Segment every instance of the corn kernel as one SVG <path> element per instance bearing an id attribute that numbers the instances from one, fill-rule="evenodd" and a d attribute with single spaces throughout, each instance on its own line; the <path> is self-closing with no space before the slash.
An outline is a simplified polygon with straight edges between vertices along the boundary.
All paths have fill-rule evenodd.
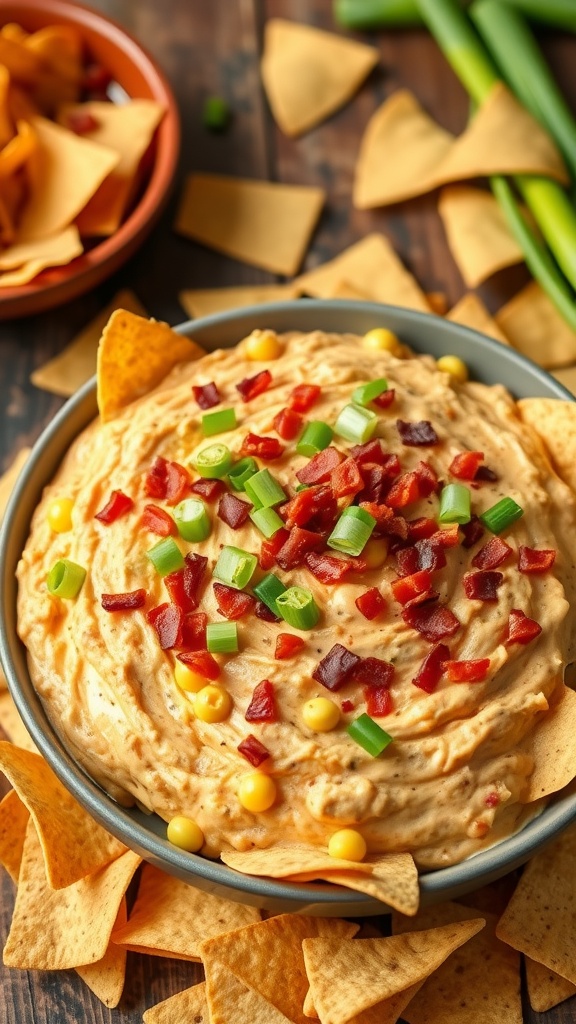
<path id="1" fill-rule="evenodd" d="M 385 563 L 388 553 L 388 540 L 384 538 L 373 539 L 368 541 L 363 550 L 361 556 L 362 560 L 366 563 L 368 569 L 380 568 Z"/>
<path id="2" fill-rule="evenodd" d="M 229 693 L 221 687 L 213 684 L 208 684 L 196 693 L 193 704 L 195 714 L 198 719 L 207 723 L 215 723 L 223 721 L 229 716 L 232 706 L 232 702 Z"/>
<path id="3" fill-rule="evenodd" d="M 265 330 L 255 329 L 244 341 L 244 354 L 247 359 L 255 361 L 264 361 L 275 360 L 280 356 L 282 349 L 278 336 L 274 331 L 266 329 Z"/>
<path id="4" fill-rule="evenodd" d="M 64 497 L 54 499 L 49 505 L 47 515 L 48 524 L 53 531 L 57 533 L 63 533 L 72 530 L 72 519 L 71 515 L 74 504 L 74 500 Z"/>
<path id="5" fill-rule="evenodd" d="M 447 373 L 458 383 L 465 383 L 469 378 L 469 374 L 467 366 L 459 357 L 452 355 L 445 355 L 437 360 L 437 368 L 441 371 Z"/>
<path id="6" fill-rule="evenodd" d="M 318 697 L 310 700 L 303 705 L 302 715 L 305 725 L 312 730 L 316 732 L 326 732 L 330 731 L 336 727 L 340 719 L 340 709 L 334 702 L 327 698 L 323 697 Z"/>
<path id="7" fill-rule="evenodd" d="M 328 846 L 328 852 L 331 857 L 353 861 L 362 861 L 366 854 L 367 850 L 366 842 L 363 837 L 358 831 L 351 829 L 341 829 L 333 834 L 330 838 Z"/>
<path id="8" fill-rule="evenodd" d="M 240 780 L 237 793 L 240 804 L 246 809 L 253 812 L 262 812 L 268 810 L 276 800 L 277 790 L 273 779 L 262 772 L 253 772 L 243 776 Z"/>
<path id="9" fill-rule="evenodd" d="M 176 816 L 169 821 L 167 828 L 167 837 L 170 843 L 180 848 L 189 852 L 196 852 L 201 849 L 204 844 L 204 836 L 202 831 L 196 822 L 184 816 Z"/>
<path id="10" fill-rule="evenodd" d="M 362 344 L 364 348 L 375 351 L 387 351 L 394 355 L 400 355 L 402 348 L 400 341 L 392 331 L 386 328 L 374 328 L 366 333 L 362 339 Z"/>
<path id="11" fill-rule="evenodd" d="M 207 685 L 207 681 L 205 677 L 191 669 L 180 661 L 176 660 L 174 667 L 174 679 L 179 688 L 185 691 L 193 693 L 197 693 Z"/>

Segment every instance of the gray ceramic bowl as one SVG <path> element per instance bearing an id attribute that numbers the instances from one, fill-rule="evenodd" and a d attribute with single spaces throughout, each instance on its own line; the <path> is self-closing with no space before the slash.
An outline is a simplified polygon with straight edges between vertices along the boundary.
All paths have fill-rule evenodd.
<path id="1" fill-rule="evenodd" d="M 0 537 L 1 657 L 13 697 L 28 729 L 46 759 L 68 789 L 104 827 L 152 863 L 202 889 L 276 912 L 297 911 L 328 916 L 356 916 L 383 913 L 383 904 L 338 887 L 321 884 L 296 884 L 244 876 L 222 865 L 179 850 L 165 840 L 165 825 L 159 818 L 117 806 L 70 757 L 46 717 L 27 670 L 25 649 L 16 635 L 16 565 L 28 534 L 30 520 L 44 486 L 52 477 L 71 441 L 96 414 L 95 381 L 88 382 L 62 409 L 38 441 L 11 498 Z M 270 327 L 280 331 L 321 329 L 326 331 L 363 333 L 376 326 L 387 326 L 414 349 L 438 357 L 447 353 L 459 355 L 468 365 L 473 378 L 489 383 L 504 383 L 516 397 L 540 396 L 570 399 L 570 394 L 549 375 L 513 350 L 468 329 L 434 316 L 397 308 L 361 302 L 303 300 L 228 312 L 181 325 L 177 330 L 191 336 L 207 349 L 231 346 L 256 327 Z M 558 798 L 516 835 L 457 865 L 421 876 L 423 902 L 454 898 L 495 879 L 527 860 L 530 856 L 576 818 L 576 794 Z"/>

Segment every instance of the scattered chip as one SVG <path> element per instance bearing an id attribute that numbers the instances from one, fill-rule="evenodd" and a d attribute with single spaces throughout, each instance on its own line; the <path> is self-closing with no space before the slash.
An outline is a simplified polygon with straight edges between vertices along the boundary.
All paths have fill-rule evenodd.
<path id="1" fill-rule="evenodd" d="M 10 693 L 5 689 L 6 685 L 4 676 L 0 669 L 0 716 L 0 726 L 10 741 L 18 747 L 38 754 L 37 748 L 26 728 Z"/>
<path id="2" fill-rule="evenodd" d="M 498 311 L 495 319 L 514 347 L 523 354 L 547 369 L 552 369 L 576 362 L 576 333 L 569 326 L 537 282 L 532 281 Z"/>
<path id="3" fill-rule="evenodd" d="M 533 1010 L 537 1012 L 545 1012 L 555 1006 L 576 994 L 576 985 L 566 980 L 555 972 L 526 956 L 525 963 L 526 982 L 530 1004 Z"/>
<path id="4" fill-rule="evenodd" d="M 522 745 L 523 750 L 530 753 L 534 760 L 534 767 L 528 782 L 528 790 L 523 793 L 523 800 L 527 803 L 545 797 L 562 789 L 576 777 L 576 691 L 565 686 L 560 700 L 548 711 L 537 729 L 532 730 L 527 739 Z"/>
<path id="5" fill-rule="evenodd" d="M 234 258 L 270 271 L 290 276 L 296 273 L 303 259 L 325 200 L 323 189 L 207 174 L 195 174 L 187 178 L 175 226 L 178 232 Z"/>
<path id="6" fill-rule="evenodd" d="M 576 403 L 559 399 L 539 398 L 520 399 L 517 404 L 522 420 L 530 425 L 540 437 L 551 458 L 552 462 L 561 478 L 576 492 Z M 551 337 L 549 343 L 554 344 Z"/>
<path id="7" fill-rule="evenodd" d="M 17 883 L 19 874 L 27 826 L 30 814 L 20 799 L 16 791 L 11 789 L 0 802 L 0 863 L 10 875 L 13 881 Z"/>
<path id="8" fill-rule="evenodd" d="M 106 324 L 115 310 L 122 309 L 146 318 L 146 312 L 136 295 L 128 289 L 124 289 L 117 293 L 108 305 L 92 320 L 85 326 L 63 351 L 33 372 L 30 378 L 32 383 L 37 387 L 55 394 L 67 397 L 75 393 L 96 371 L 97 353 L 99 341 Z"/>
<path id="9" fill-rule="evenodd" d="M 274 117 L 284 133 L 290 136 L 300 135 L 322 121 L 350 100 L 379 59 L 379 53 L 374 47 L 306 25 L 273 17 L 265 23 L 261 69 L 264 86 Z"/>
<path id="10" fill-rule="evenodd" d="M 438 207 L 447 237 L 450 250 L 466 285 L 472 289 L 501 269 L 524 261 L 523 253 L 509 229 L 503 212 L 496 198 L 488 191 L 470 186 L 454 185 L 444 188 L 440 194 Z"/>
<path id="11" fill-rule="evenodd" d="M 576 396 L 576 366 L 571 366 L 554 371 L 552 374 L 566 389 Z"/>
<path id="12" fill-rule="evenodd" d="M 184 290 L 179 293 L 179 301 L 187 313 L 192 318 L 202 317 L 226 310 L 247 306 L 286 300 L 296 297 L 296 292 L 292 285 L 249 285 L 230 287 L 192 290 Z"/>
<path id="13" fill-rule="evenodd" d="M 97 367 L 97 389 L 98 405 L 101 417 L 105 421 L 127 405 L 146 394 L 159 383 L 177 363 L 199 358 L 204 352 L 195 342 L 173 331 L 167 324 L 143 318 L 125 310 L 115 310 L 104 329 L 98 350 Z"/>
<path id="14" fill-rule="evenodd" d="M 356 301 L 370 301 L 370 297 L 352 285 L 345 281 L 339 281 L 331 290 L 330 298 L 335 298 L 348 299 Z"/>
<path id="15" fill-rule="evenodd" d="M 125 982 L 127 951 L 110 941 L 104 955 L 99 961 L 76 968 L 77 973 L 104 1005 L 110 1008 L 116 1007 L 121 998 Z M 114 926 L 114 929 L 119 928 L 127 921 L 127 900 L 123 896 Z"/>
<path id="16" fill-rule="evenodd" d="M 157 1004 L 144 1012 L 143 1017 L 144 1024 L 175 1024 L 179 1021 L 191 1024 L 209 1024 L 209 1016 L 208 1005 L 206 1001 L 206 987 L 204 981 L 175 995 Z M 240 1023 L 240 1019 L 235 1009 L 232 1019 Z"/>
<path id="17" fill-rule="evenodd" d="M 254 989 L 244 984 L 214 956 L 207 954 L 204 963 L 207 1006 L 210 1024 L 230 1024 L 230 1022 L 241 1022 L 247 1024 L 291 1024 L 293 1023 L 270 1002 L 264 998 Z M 266 970 L 266 964 L 261 964 L 262 969 Z"/>
<path id="18" fill-rule="evenodd" d="M 471 328 L 489 336 L 502 343 L 509 346 L 509 342 L 504 334 L 480 298 L 473 292 L 465 294 L 447 314 L 447 319 Z"/>
<path id="19" fill-rule="evenodd" d="M 30 454 L 31 448 L 25 447 L 20 450 L 10 466 L 0 478 L 0 523 L 1 523 L 9 499 L 19 475 Z"/>

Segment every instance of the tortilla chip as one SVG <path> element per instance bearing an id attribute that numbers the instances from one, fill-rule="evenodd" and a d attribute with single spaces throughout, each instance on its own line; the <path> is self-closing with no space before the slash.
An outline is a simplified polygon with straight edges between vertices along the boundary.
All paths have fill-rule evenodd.
<path id="1" fill-rule="evenodd" d="M 466 293 L 447 314 L 447 319 L 471 328 L 491 337 L 505 345 L 509 346 L 510 343 L 480 298 L 474 293 Z"/>
<path id="2" fill-rule="evenodd" d="M 333 298 L 333 290 L 345 282 L 350 287 L 371 300 L 430 312 L 430 307 L 423 292 L 414 278 L 405 268 L 384 235 L 373 233 L 348 248 L 333 259 L 299 276 L 294 283 L 300 293 L 322 298 Z"/>
<path id="3" fill-rule="evenodd" d="M 230 309 L 279 301 L 283 301 L 296 297 L 296 292 L 292 285 L 267 285 L 250 285 L 220 288 L 181 291 L 178 296 L 180 303 L 191 318 L 197 318 Z"/>
<path id="4" fill-rule="evenodd" d="M 63 889 L 108 864 L 123 853 L 126 847 L 108 833 L 88 815 L 66 790 L 40 755 L 20 749 L 7 742 L 0 742 L 0 767 L 28 809 L 35 824 L 45 860 L 45 871 L 48 883 L 54 889 Z"/>
<path id="5" fill-rule="evenodd" d="M 113 941 L 125 948 L 155 955 L 200 961 L 199 947 L 201 942 L 227 931 L 231 931 L 260 920 L 261 915 L 257 909 L 221 898 L 199 890 L 147 863 L 143 868 L 137 898 L 127 924 L 113 933 Z"/>
<path id="6" fill-rule="evenodd" d="M 411 1024 L 480 1024 L 522 1024 L 522 1011 L 520 995 L 520 958 L 508 947 L 496 939 L 494 931 L 497 919 L 494 915 L 483 914 L 487 926 L 453 953 L 426 981 L 403 1013 L 403 1018 Z M 424 909 L 415 920 L 393 915 L 393 934 L 411 933 L 418 928 L 431 928 L 461 922 L 473 923 L 475 911 L 454 903 L 445 903 Z"/>
<path id="7" fill-rule="evenodd" d="M 8 98 L 9 94 L 10 80 L 10 76 L 6 68 L 0 64 L 0 148 L 4 147 L 14 135 L 14 126 L 10 115 Z"/>
<path id="8" fill-rule="evenodd" d="M 576 827 L 572 826 L 557 839 L 535 855 L 525 868 L 514 894 L 496 929 L 497 937 L 554 972 L 576 986 L 576 961 L 574 955 L 576 944 L 576 890 L 574 884 L 574 865 L 576 857 Z"/>
<path id="9" fill-rule="evenodd" d="M 461 136 L 456 138 L 435 123 L 424 111 L 414 96 L 405 90 L 395 93 L 372 115 L 361 142 L 353 193 L 354 206 L 363 209 L 390 204 L 420 195 L 452 182 L 501 173 L 528 173 L 549 176 L 562 183 L 567 182 L 567 173 L 559 151 L 540 125 L 515 99 L 503 84 L 499 81 Z"/>
<path id="10" fill-rule="evenodd" d="M 440 194 L 438 207 L 447 237 L 450 250 L 466 285 L 472 289 L 502 268 L 522 262 L 524 258 L 522 250 L 509 230 L 504 214 L 496 198 L 489 191 L 469 186 L 455 185 L 444 188 Z"/>
<path id="11" fill-rule="evenodd" d="M 17 883 L 18 879 L 24 846 L 26 831 L 29 818 L 29 812 L 18 796 L 15 790 L 10 790 L 0 803 L 0 863 L 10 875 L 13 881 Z"/>
<path id="12" fill-rule="evenodd" d="M 4 965 L 24 969 L 53 970 L 81 966 L 102 960 L 107 951 L 111 933 L 125 892 L 141 860 L 137 854 L 128 851 L 111 863 L 89 876 L 63 889 L 53 891 L 47 884 L 42 850 L 32 818 L 28 824 L 11 927 L 4 949 Z"/>
<path id="13" fill-rule="evenodd" d="M 71 395 L 96 373 L 96 369 L 98 345 L 103 331 L 113 312 L 120 308 L 146 318 L 146 311 L 135 294 L 126 288 L 117 293 L 108 305 L 90 321 L 60 353 L 31 374 L 30 379 L 35 386 L 49 392 L 66 397 Z"/>
<path id="14" fill-rule="evenodd" d="M 3 30 L 0 34 L 0 63 L 6 67 L 12 79 L 27 90 L 42 109 L 50 112 L 60 103 L 77 99 L 79 75 L 75 81 L 68 75 L 62 73 L 62 67 L 54 68 L 40 51 L 36 52 L 29 44 L 32 37 L 11 23 L 8 32 Z"/>
<path id="15" fill-rule="evenodd" d="M 347 299 L 357 301 L 370 301 L 370 297 L 365 293 L 360 292 L 357 288 L 351 285 L 346 281 L 339 281 L 331 290 L 330 298 L 336 298 Z"/>
<path id="16" fill-rule="evenodd" d="M 527 956 L 525 960 L 526 981 L 530 1005 L 535 1012 L 545 1012 L 555 1006 L 576 994 L 576 985 L 569 982 L 553 971 Z"/>
<path id="17" fill-rule="evenodd" d="M 496 321 L 516 349 L 526 356 L 545 368 L 550 369 L 568 365 L 576 361 L 576 333 L 569 326 L 537 282 L 532 281 L 496 313 Z"/>
<path id="18" fill-rule="evenodd" d="M 485 926 L 481 918 L 446 925 L 442 927 L 383 938 L 346 940 L 327 938 L 308 938 L 303 940 L 303 951 L 313 1002 L 323 1024 L 345 1024 L 376 1004 L 389 999 L 423 981 L 444 962 L 449 955 Z"/>
<path id="19" fill-rule="evenodd" d="M 448 310 L 448 301 L 446 293 L 439 291 L 435 291 L 433 292 L 426 292 L 426 299 L 432 311 L 438 315 L 443 316 L 447 314 Z"/>
<path id="20" fill-rule="evenodd" d="M 50 267 L 55 267 L 69 264 L 74 259 L 82 254 L 83 246 L 75 225 L 71 225 L 57 235 L 40 239 L 33 242 L 16 243 L 3 250 L 0 255 L 0 269 L 7 267 L 17 268 L 0 274 L 0 287 L 13 287 L 25 284 L 32 280 L 42 271 Z"/>
<path id="21" fill-rule="evenodd" d="M 523 751 L 530 753 L 534 760 L 534 768 L 528 783 L 528 790 L 522 794 L 523 801 L 527 803 L 549 795 L 562 789 L 576 777 L 576 691 L 564 686 L 562 697 L 547 713 L 545 717 L 529 735 L 522 745 Z"/>
<path id="22" fill-rule="evenodd" d="M 556 378 L 566 389 L 576 396 L 576 366 L 570 366 L 572 367 L 563 368 L 553 372 L 552 376 Z"/>
<path id="23" fill-rule="evenodd" d="M 351 870 L 336 871 L 326 870 L 314 871 L 289 876 L 287 880 L 297 882 L 320 880 L 360 892 L 382 902 L 388 907 L 396 909 L 409 915 L 416 914 L 419 903 L 418 875 L 413 859 L 409 854 L 389 855 L 398 859 L 398 869 L 391 862 L 381 878 L 378 874 L 367 875 Z"/>
<path id="24" fill-rule="evenodd" d="M 101 417 L 105 421 L 127 405 L 146 394 L 162 380 L 177 363 L 199 358 L 205 353 L 195 342 L 174 332 L 167 324 L 143 318 L 120 308 L 113 313 L 104 329 L 97 353 L 97 391 L 98 405 Z"/>
<path id="25" fill-rule="evenodd" d="M 257 992 L 244 984 L 214 956 L 209 955 L 204 963 L 206 982 L 206 997 L 210 1024 L 229 1024 L 234 1021 L 240 1024 L 293 1024 L 290 1020 Z M 266 969 L 263 963 L 261 969 Z"/>
<path id="26" fill-rule="evenodd" d="M 26 34 L 23 40 L 24 46 L 35 54 L 56 73 L 76 84 L 80 82 L 83 71 L 82 65 L 83 47 L 82 37 L 72 25 L 56 24 L 47 26 L 31 34 Z"/>
<path id="27" fill-rule="evenodd" d="M 94 963 L 75 968 L 77 972 L 84 982 L 105 1006 L 112 1008 L 117 1006 L 121 998 L 125 982 L 127 951 L 115 945 L 111 940 L 102 959 Z M 127 898 L 123 897 L 118 912 L 114 928 L 118 928 L 125 924 L 127 917 Z"/>
<path id="28" fill-rule="evenodd" d="M 351 938 L 357 930 L 357 925 L 337 919 L 314 918 L 301 915 L 283 914 L 209 940 L 201 944 L 201 954 L 207 974 L 209 1004 L 211 987 L 208 967 L 215 960 L 234 974 L 240 982 L 255 991 L 295 1024 L 308 1024 L 302 1008 L 308 987 L 301 942 L 306 938 L 324 936 L 338 939 Z M 233 1018 L 229 1017 L 226 1024 Z"/>
<path id="29" fill-rule="evenodd" d="M 11 695 L 7 690 L 0 693 L 0 725 L 8 738 L 13 744 L 22 749 L 34 753 L 38 753 L 37 748 L 29 734 L 22 720 Z M 0 671 L 0 689 L 4 679 L 3 675 Z"/>
<path id="30" fill-rule="evenodd" d="M 115 169 L 120 160 L 119 154 L 108 148 L 81 137 L 44 118 L 36 117 L 32 119 L 32 127 L 38 138 L 38 150 L 33 155 L 31 161 L 31 194 L 23 210 L 17 236 L 20 241 L 31 241 L 56 234 L 71 223 L 87 203 L 110 172 Z"/>
<path id="31" fill-rule="evenodd" d="M 265 23 L 261 73 L 268 100 L 276 121 L 286 135 L 295 136 L 302 134 L 321 122 L 349 101 L 379 60 L 379 52 L 374 47 L 307 25 L 272 17 Z"/>
<path id="32" fill-rule="evenodd" d="M 29 456 L 31 449 L 27 447 L 23 447 L 18 453 L 9 467 L 0 478 L 0 523 L 2 521 L 7 504 L 15 484 L 21 471 Z"/>
<path id="33" fill-rule="evenodd" d="M 39 143 L 38 135 L 27 121 L 18 119 L 17 124 L 17 132 L 3 148 L 0 152 L 0 180 L 3 186 L 8 178 L 14 175 L 26 165 L 38 151 Z"/>
<path id="34" fill-rule="evenodd" d="M 208 1005 L 206 1001 L 206 986 L 203 982 L 176 994 L 150 1008 L 144 1012 L 143 1017 L 144 1024 L 176 1024 L 176 1022 L 190 1022 L 190 1024 L 209 1024 L 209 1018 Z M 234 1017 L 239 1021 L 236 1013 Z"/>
<path id="35" fill-rule="evenodd" d="M 303 259 L 325 200 L 325 194 L 322 189 L 206 174 L 196 174 L 187 177 L 175 227 L 176 231 L 236 259 L 272 272 L 290 276 L 296 273 Z"/>
<path id="36" fill-rule="evenodd" d="M 563 480 L 576 492 L 576 403 L 559 399 L 538 398 L 519 399 L 517 406 L 522 420 L 530 425 L 539 436 L 550 456 L 552 463 Z"/>

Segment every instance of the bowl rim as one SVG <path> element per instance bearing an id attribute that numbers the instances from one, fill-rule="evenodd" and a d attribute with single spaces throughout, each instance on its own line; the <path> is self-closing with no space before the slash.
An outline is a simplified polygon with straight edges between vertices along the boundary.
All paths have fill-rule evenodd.
<path id="1" fill-rule="evenodd" d="M 156 131 L 155 155 L 152 168 L 140 200 L 114 234 L 103 238 L 69 264 L 73 271 L 65 274 L 66 268 L 55 268 L 60 272 L 56 280 L 43 282 L 41 277 L 26 284 L 0 290 L 0 317 L 4 318 L 28 312 L 33 313 L 65 301 L 72 281 L 75 285 L 75 297 L 90 286 L 90 279 L 97 269 L 105 276 L 104 268 L 110 266 L 110 273 L 118 266 L 123 252 L 138 244 L 159 218 L 168 200 L 175 176 L 180 152 L 181 124 L 178 105 L 167 76 L 151 53 L 127 30 L 113 18 L 74 0 L 17 0 L 24 17 L 26 10 L 46 14 L 47 24 L 59 18 L 77 25 L 80 31 L 87 26 L 96 34 L 109 40 L 125 54 L 151 85 L 157 102 L 164 104 L 165 112 Z M 4 8 L 15 6 L 15 0 L 0 0 L 0 25 Z M 18 309 L 29 304 L 29 309 Z"/>
<path id="2" fill-rule="evenodd" d="M 71 438 L 91 419 L 96 407 L 95 376 L 68 400 L 38 438 L 11 495 L 0 532 L 0 596 L 9 598 L 0 602 L 0 656 L 12 696 L 32 738 L 60 780 L 104 827 L 157 866 L 187 879 L 193 885 L 199 877 L 209 887 L 234 889 L 253 902 L 272 900 L 291 901 L 302 913 L 313 904 L 321 909 L 338 907 L 341 914 L 386 913 L 386 906 L 372 898 L 337 886 L 316 883 L 301 884 L 242 874 L 218 862 L 179 850 L 147 826 L 147 816 L 117 804 L 69 754 L 49 721 L 27 673 L 24 646 L 15 632 L 15 601 L 11 607 L 9 590 L 16 596 L 14 570 L 21 548 L 15 554 L 10 540 L 19 529 L 18 510 L 35 474 L 46 484 L 53 472 L 42 468 L 47 454 L 72 420 L 84 420 L 72 430 Z M 352 319 L 361 314 L 382 321 L 424 324 L 457 344 L 463 337 L 497 360 L 509 362 L 513 369 L 526 369 L 553 396 L 574 401 L 574 397 L 560 383 L 521 354 L 472 329 L 430 314 L 375 303 L 340 300 L 300 299 L 227 311 L 177 325 L 175 331 L 210 345 L 211 335 L 227 327 L 233 327 L 238 340 L 256 324 L 279 318 L 302 320 L 291 329 L 303 330 L 307 315 L 349 313 Z M 419 881 L 422 899 L 429 902 L 441 897 L 448 887 L 452 897 L 493 880 L 525 862 L 541 846 L 576 819 L 576 792 L 551 801 L 517 833 L 457 864 L 420 874 Z M 26 538 L 30 524 L 28 516 L 20 530 Z M 35 504 L 40 493 L 36 482 Z"/>

